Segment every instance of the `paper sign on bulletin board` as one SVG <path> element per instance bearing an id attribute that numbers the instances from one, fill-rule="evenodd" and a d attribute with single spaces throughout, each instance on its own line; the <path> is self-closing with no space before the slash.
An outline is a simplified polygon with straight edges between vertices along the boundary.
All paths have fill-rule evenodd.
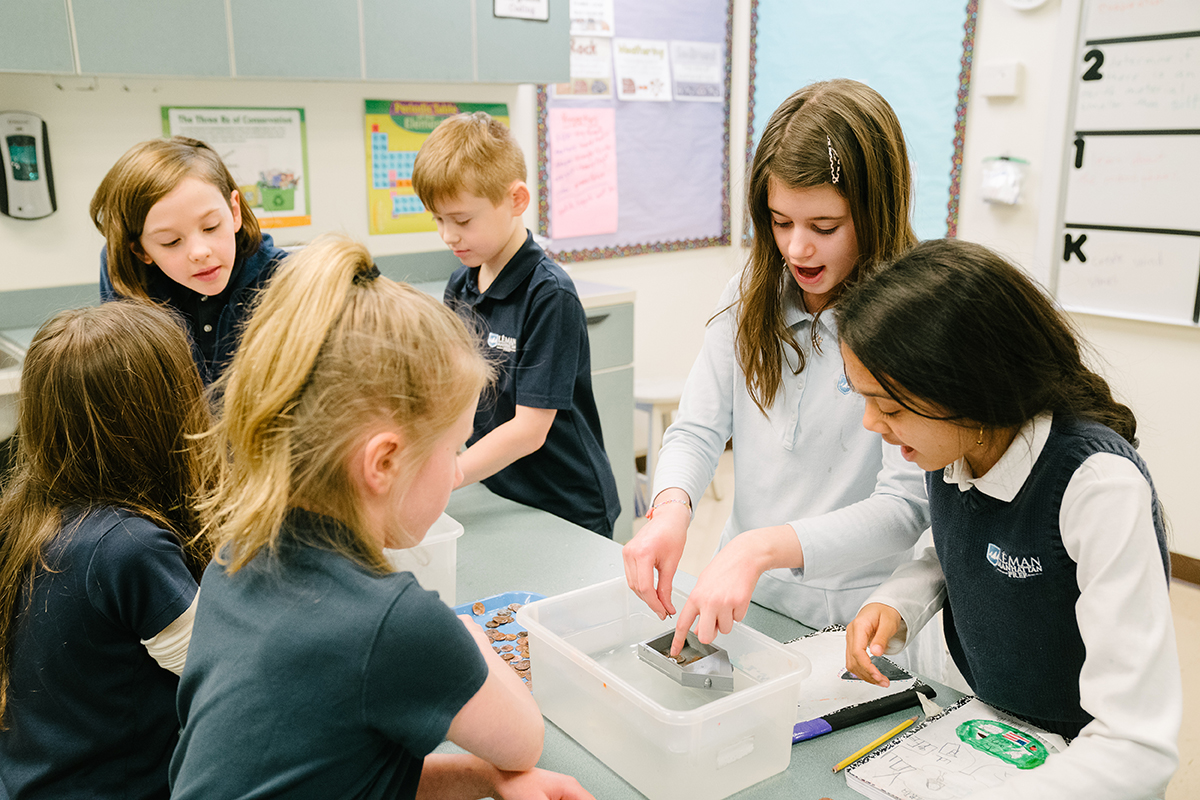
<path id="1" fill-rule="evenodd" d="M 436 230 L 436 224 L 412 189 L 412 171 L 417 153 L 427 137 L 442 120 L 456 114 L 484 111 L 506 125 L 510 125 L 507 104 L 490 104 L 367 99 L 365 103 L 365 144 L 368 197 L 368 229 L 370 234 L 410 233 Z"/>
<path id="2" fill-rule="evenodd" d="M 303 108 L 162 107 L 164 136 L 181 135 L 205 141 L 222 159 L 263 229 L 311 225 L 310 202 L 307 174 L 307 149 Z"/>
<path id="3" fill-rule="evenodd" d="M 791 93 L 814 81 L 848 77 L 871 86 L 889 102 L 901 123 L 914 170 L 913 226 L 919 239 L 953 236 L 956 232 L 960 169 L 978 0 L 924 0 L 919 4 L 880 0 L 859 0 L 849 3 L 820 0 L 753 0 L 751 30 L 750 128 L 747 143 L 747 162 L 770 115 Z"/>
<path id="4" fill-rule="evenodd" d="M 538 90 L 538 231 L 547 238 L 546 249 L 557 261 L 568 262 L 723 245 L 730 242 L 729 153 L 729 90 L 733 3 L 728 0 L 576 0 L 571 3 L 573 46 L 571 82 Z"/>
<path id="5" fill-rule="evenodd" d="M 1063 305 L 1075 311 L 1190 325 L 1200 323 L 1200 152 L 1200 4 L 1193 0 L 1162 0 L 1154 4 L 1084 1 L 1077 54 L 1073 63 L 1071 119 L 1064 148 L 1063 200 L 1051 264 L 1057 264 L 1056 295 Z"/>

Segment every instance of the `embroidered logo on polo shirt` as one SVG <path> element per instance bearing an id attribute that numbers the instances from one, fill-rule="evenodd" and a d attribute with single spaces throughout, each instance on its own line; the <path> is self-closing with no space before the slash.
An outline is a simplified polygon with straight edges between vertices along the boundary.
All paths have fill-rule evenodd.
<path id="1" fill-rule="evenodd" d="M 1044 571 L 1038 557 L 1021 557 L 1010 555 L 994 543 L 989 543 L 987 549 L 987 561 L 994 566 L 998 572 L 1011 578 L 1022 579 L 1040 574 Z"/>
<path id="2" fill-rule="evenodd" d="M 487 341 L 488 346 L 494 349 L 498 349 L 503 352 L 512 353 L 516 352 L 516 339 L 512 337 L 490 331 Z"/>

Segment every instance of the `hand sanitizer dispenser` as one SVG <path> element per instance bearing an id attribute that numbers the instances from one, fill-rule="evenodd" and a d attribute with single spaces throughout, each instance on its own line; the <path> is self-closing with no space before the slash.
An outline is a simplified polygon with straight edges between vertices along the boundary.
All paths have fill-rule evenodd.
<path id="1" fill-rule="evenodd" d="M 31 113 L 12 111 L 0 113 L 0 163 L 3 169 L 0 178 L 0 213 L 19 219 L 36 219 L 48 216 L 56 210 L 56 204 L 50 160 L 46 125 L 40 117 Z"/>

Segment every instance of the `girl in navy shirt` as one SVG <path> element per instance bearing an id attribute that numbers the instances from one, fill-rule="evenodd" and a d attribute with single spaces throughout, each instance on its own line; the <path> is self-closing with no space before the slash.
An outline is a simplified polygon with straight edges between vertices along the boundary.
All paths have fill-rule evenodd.
<path id="1" fill-rule="evenodd" d="M 127 151 L 108 172 L 92 198 L 90 210 L 94 224 L 105 236 L 106 246 L 101 255 L 100 293 L 102 302 L 122 298 L 150 300 L 175 307 L 187 321 L 197 366 L 206 385 L 218 377 L 232 356 L 256 292 L 264 286 L 285 254 L 261 228 L 221 158 L 203 141 L 177 136 L 143 142 Z"/>
<path id="2" fill-rule="evenodd" d="M 393 572 L 382 549 L 416 546 L 443 511 L 451 491 L 462 479 L 457 454 L 471 432 L 477 397 L 492 373 L 475 340 L 451 311 L 413 287 L 380 277 L 365 247 L 342 237 L 325 235 L 291 258 L 266 291 L 219 390 L 224 412 L 211 435 L 231 457 L 205 507 L 212 510 L 218 557 L 205 573 L 205 591 L 178 700 L 183 733 L 170 770 L 174 798 L 250 797 L 399 798 L 427 797 L 590 798 L 572 778 L 533 769 L 542 750 L 543 720 L 529 691 L 474 623 L 464 624 L 437 595 L 422 588 L 410 572 Z M 468 753 L 430 754 L 446 738 Z"/>
<path id="3" fill-rule="evenodd" d="M 170 311 L 145 303 L 127 301 L 63 312 L 41 327 L 30 345 L 22 373 L 16 463 L 0 503 L 0 795 L 16 797 L 166 798 L 167 765 L 178 736 L 175 695 L 190 636 L 198 578 L 210 557 L 191 499 L 199 493 L 204 443 L 190 440 L 209 425 L 208 408 L 183 329 Z"/>
<path id="4" fill-rule="evenodd" d="M 1079 343 L 1065 318 L 1021 271 L 980 245 L 950 240 L 925 242 L 846 294 L 837 312 L 847 378 L 865 400 L 864 425 L 900 447 L 905 458 L 926 470 L 934 545 L 918 560 L 903 565 L 871 596 L 847 630 L 847 664 L 860 678 L 888 685 L 867 656 L 901 648 L 940 608 L 950 654 L 971 689 L 988 704 L 1073 740 L 1065 752 L 983 794 L 989 798 L 1160 798 L 1178 762 L 1177 740 L 1182 714 L 1181 682 L 1168 594 L 1169 567 L 1163 517 L 1147 467 L 1136 451 L 1136 420 L 1129 408 L 1115 401 L 1106 381 L 1082 363 Z"/>

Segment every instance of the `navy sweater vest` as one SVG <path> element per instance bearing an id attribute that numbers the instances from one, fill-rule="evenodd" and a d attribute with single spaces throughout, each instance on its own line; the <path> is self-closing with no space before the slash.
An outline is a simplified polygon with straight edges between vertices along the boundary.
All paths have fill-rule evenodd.
<path id="1" fill-rule="evenodd" d="M 945 576 L 947 596 L 943 617 L 947 643 L 954 661 L 973 690 L 983 701 L 1059 734 L 1073 738 L 1093 718 L 1080 707 L 1079 678 L 1086 651 L 1074 615 L 1079 594 L 1075 563 L 1065 551 L 1058 524 L 1062 497 L 1074 473 L 1089 456 L 1104 451 L 1133 460 L 1154 490 L 1148 471 L 1134 448 L 1114 431 L 1098 423 L 1056 416 L 1048 439 L 1027 480 L 1010 504 L 971 489 L 965 493 L 942 479 L 942 470 L 925 474 L 936 550 Z M 1169 567 L 1164 528 L 1157 498 L 1153 493 L 1153 519 L 1167 574 Z"/>

